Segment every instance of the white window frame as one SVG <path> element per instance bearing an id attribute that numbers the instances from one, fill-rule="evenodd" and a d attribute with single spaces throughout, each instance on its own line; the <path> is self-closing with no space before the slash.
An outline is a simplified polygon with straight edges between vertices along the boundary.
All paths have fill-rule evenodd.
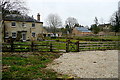
<path id="1" fill-rule="evenodd" d="M 35 37 L 36 37 L 36 33 L 34 32 L 32 32 L 32 37 Z M 34 33 L 34 36 L 33 35 Z"/>
<path id="2" fill-rule="evenodd" d="M 16 38 L 17 36 L 17 32 L 12 32 L 12 38 Z M 13 36 L 13 33 L 15 33 L 15 36 Z"/>
<path id="3" fill-rule="evenodd" d="M 11 22 L 11 25 L 13 27 L 16 27 L 16 22 Z M 12 24 L 15 23 L 15 25 L 13 26 Z"/>

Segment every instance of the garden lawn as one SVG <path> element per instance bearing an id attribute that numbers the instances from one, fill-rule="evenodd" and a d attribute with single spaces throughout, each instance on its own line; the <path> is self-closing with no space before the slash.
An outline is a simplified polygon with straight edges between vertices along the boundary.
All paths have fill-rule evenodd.
<path id="1" fill-rule="evenodd" d="M 3 53 L 3 57 L 2 60 L 3 64 L 3 68 L 2 72 L 3 80 L 12 79 L 20 80 L 23 79 L 33 79 L 44 78 L 42 79 L 47 78 L 55 78 L 60 77 L 64 78 L 69 76 L 65 75 L 58 74 L 52 70 L 50 70 L 46 69 L 46 65 L 54 60 L 54 59 L 59 57 L 61 55 L 58 53 L 37 53 L 39 52 L 34 53 L 28 52 L 30 53 Z"/>

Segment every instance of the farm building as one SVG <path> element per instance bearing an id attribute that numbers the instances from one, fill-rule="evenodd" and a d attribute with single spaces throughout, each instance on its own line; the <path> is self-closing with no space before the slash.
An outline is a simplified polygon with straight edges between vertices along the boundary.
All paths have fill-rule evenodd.
<path id="1" fill-rule="evenodd" d="M 99 30 L 105 32 L 110 32 L 111 30 L 112 25 L 109 23 L 107 24 L 101 24 L 97 26 L 101 29 Z"/>
<path id="2" fill-rule="evenodd" d="M 72 32 L 72 35 L 76 36 L 80 36 L 89 35 L 93 34 L 91 31 L 84 27 L 75 27 Z"/>
<path id="3" fill-rule="evenodd" d="M 3 30 L 4 34 L 5 40 L 9 39 L 9 37 L 11 37 L 15 39 L 18 39 L 24 41 L 33 39 L 36 40 L 38 39 L 40 34 L 44 34 L 48 32 L 43 28 L 43 22 L 40 21 L 40 16 L 38 12 L 37 19 L 37 20 L 32 17 L 28 16 L 21 15 L 11 14 L 6 16 L 4 22 L 3 26 L 4 30 L 3 28 L 4 32 Z"/>
<path id="4" fill-rule="evenodd" d="M 112 27 L 113 26 L 109 23 L 107 24 L 99 24 L 98 27 L 100 28 L 100 32 L 97 34 L 102 36 L 107 35 L 115 35 L 114 31 L 113 33 L 111 29 Z M 119 34 L 118 32 L 117 36 Z"/>

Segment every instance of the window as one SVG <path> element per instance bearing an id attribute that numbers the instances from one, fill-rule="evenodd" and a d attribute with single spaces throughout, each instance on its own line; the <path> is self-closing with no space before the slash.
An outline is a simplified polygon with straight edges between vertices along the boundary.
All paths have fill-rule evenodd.
<path id="1" fill-rule="evenodd" d="M 12 32 L 12 38 L 16 38 L 17 36 L 16 32 Z"/>
<path id="2" fill-rule="evenodd" d="M 5 34 L 5 38 L 8 38 L 9 37 L 9 33 L 7 31 Z"/>
<path id="3" fill-rule="evenodd" d="M 12 21 L 11 26 L 15 26 L 14 27 L 17 25 L 15 24 L 17 23 L 13 22 Z"/>
<path id="4" fill-rule="evenodd" d="M 35 37 L 35 32 L 32 32 L 32 37 Z"/>
<path id="5" fill-rule="evenodd" d="M 22 23 L 22 27 L 26 27 L 26 24 L 24 23 Z"/>
<path id="6" fill-rule="evenodd" d="M 35 23 L 32 23 L 32 27 L 35 27 Z"/>

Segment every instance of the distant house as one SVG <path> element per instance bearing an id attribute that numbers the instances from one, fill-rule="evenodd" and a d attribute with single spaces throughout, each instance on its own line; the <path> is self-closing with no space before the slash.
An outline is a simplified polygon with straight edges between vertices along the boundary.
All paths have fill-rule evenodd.
<path id="1" fill-rule="evenodd" d="M 54 34 L 52 33 L 48 33 L 44 34 L 44 37 L 61 37 L 62 36 L 62 32 L 58 32 Z"/>
<path id="2" fill-rule="evenodd" d="M 99 30 L 105 32 L 110 32 L 110 30 L 112 26 L 112 25 L 108 23 L 109 24 L 100 24 L 97 26 L 101 29 Z"/>
<path id="3" fill-rule="evenodd" d="M 91 31 L 84 27 L 75 27 L 72 32 L 72 35 L 77 36 L 78 36 L 91 35 L 93 33 Z"/>
<path id="4" fill-rule="evenodd" d="M 8 39 L 10 37 L 15 38 L 20 37 L 20 40 L 24 41 L 33 39 L 33 37 L 35 41 L 36 40 L 38 39 L 38 35 L 41 34 L 46 33 L 46 31 L 43 27 L 43 22 L 40 21 L 40 17 L 39 13 L 37 16 L 37 20 L 32 17 L 28 16 L 21 15 L 11 14 L 9 16 L 8 14 L 5 18 L 3 27 L 4 25 L 5 29 L 5 39 Z"/>
<path id="5" fill-rule="evenodd" d="M 113 35 L 115 33 L 111 32 L 111 27 L 113 26 L 109 23 L 107 24 L 99 24 L 98 26 L 100 29 L 100 33 L 99 31 L 98 35 Z"/>
<path id="6" fill-rule="evenodd" d="M 61 37 L 62 36 L 62 32 L 58 31 L 61 29 L 57 28 L 56 27 L 56 31 L 57 32 L 53 33 L 53 28 L 46 26 L 43 27 L 47 30 L 47 33 L 43 35 L 46 37 Z"/>

